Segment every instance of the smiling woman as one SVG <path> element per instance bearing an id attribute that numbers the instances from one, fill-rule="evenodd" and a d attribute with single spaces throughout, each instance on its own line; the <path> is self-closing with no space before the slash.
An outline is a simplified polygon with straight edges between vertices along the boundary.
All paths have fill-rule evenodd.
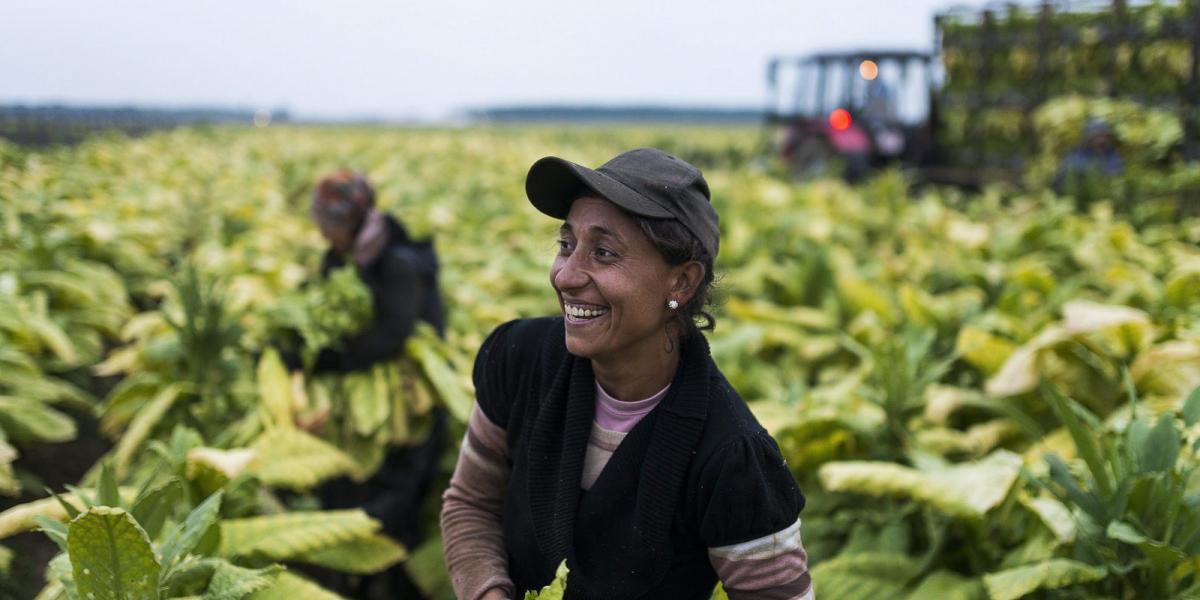
<path id="1" fill-rule="evenodd" d="M 636 219 L 607 200 L 591 197 L 582 197 L 573 202 L 565 223 L 560 230 L 560 250 L 551 267 L 550 278 L 564 312 L 567 351 L 576 356 L 591 359 L 598 383 L 621 398 L 642 398 L 668 384 L 673 374 L 678 355 L 670 350 L 680 333 L 671 327 L 669 302 L 687 303 L 703 279 L 704 266 L 695 260 L 671 266 L 642 231 Z"/>
<path id="2" fill-rule="evenodd" d="M 541 212 L 561 220 L 559 248 L 550 269 L 550 283 L 559 300 L 563 316 L 509 322 L 492 333 L 481 348 L 473 371 L 478 400 L 441 513 L 446 559 L 458 597 L 472 600 L 514 597 L 549 584 L 563 559 L 569 568 L 566 598 L 638 598 L 707 599 L 719 579 L 731 598 L 811 598 L 812 587 L 797 516 L 805 502 L 776 445 L 713 363 L 702 331 L 714 323 L 705 311 L 719 244 L 718 222 L 703 175 L 692 165 L 655 149 L 637 149 L 622 154 L 595 170 L 551 156 L 535 162 L 525 181 L 529 199 Z"/>

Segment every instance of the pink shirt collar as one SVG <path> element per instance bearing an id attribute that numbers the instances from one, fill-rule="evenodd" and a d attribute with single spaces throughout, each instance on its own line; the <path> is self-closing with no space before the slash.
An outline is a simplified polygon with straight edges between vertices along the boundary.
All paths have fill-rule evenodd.
<path id="1" fill-rule="evenodd" d="M 647 414 L 660 402 L 670 388 L 669 384 L 650 397 L 640 400 L 627 402 L 616 399 L 606 392 L 597 381 L 596 386 L 596 400 L 595 423 L 603 429 L 616 432 L 627 433 Z"/>

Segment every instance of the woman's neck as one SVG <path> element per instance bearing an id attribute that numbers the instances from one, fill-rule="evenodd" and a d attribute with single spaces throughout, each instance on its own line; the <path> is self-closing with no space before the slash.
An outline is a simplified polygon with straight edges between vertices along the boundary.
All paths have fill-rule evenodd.
<path id="1" fill-rule="evenodd" d="M 679 350 L 669 352 L 661 351 L 648 356 L 641 352 L 634 358 L 592 359 L 592 368 L 596 380 L 612 397 L 622 401 L 635 401 L 651 397 L 673 381 L 679 362 Z"/>

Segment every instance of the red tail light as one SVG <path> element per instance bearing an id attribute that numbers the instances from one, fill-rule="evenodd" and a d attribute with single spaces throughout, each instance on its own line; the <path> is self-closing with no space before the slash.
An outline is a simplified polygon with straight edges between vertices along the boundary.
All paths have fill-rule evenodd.
<path id="1" fill-rule="evenodd" d="M 832 111 L 829 116 L 829 123 L 832 128 L 836 130 L 841 131 L 848 129 L 852 123 L 852 119 L 849 111 L 839 108 Z"/>

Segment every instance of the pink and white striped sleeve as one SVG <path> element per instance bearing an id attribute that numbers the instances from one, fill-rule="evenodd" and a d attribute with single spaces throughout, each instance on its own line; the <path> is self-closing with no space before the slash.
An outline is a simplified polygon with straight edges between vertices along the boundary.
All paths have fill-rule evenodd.
<path id="1" fill-rule="evenodd" d="M 457 599 L 476 600 L 493 588 L 501 588 L 512 598 L 515 587 L 508 576 L 507 556 L 501 526 L 501 515 L 505 489 L 511 470 L 505 430 L 493 423 L 476 407 L 471 413 L 457 463 L 448 488 L 444 494 L 441 515 L 441 525 L 446 563 Z"/>
<path id="2" fill-rule="evenodd" d="M 792 525 L 778 532 L 741 543 L 709 548 L 709 558 L 730 600 L 814 600 L 814 592 L 806 552 L 800 539 L 800 522 L 798 518 Z"/>

